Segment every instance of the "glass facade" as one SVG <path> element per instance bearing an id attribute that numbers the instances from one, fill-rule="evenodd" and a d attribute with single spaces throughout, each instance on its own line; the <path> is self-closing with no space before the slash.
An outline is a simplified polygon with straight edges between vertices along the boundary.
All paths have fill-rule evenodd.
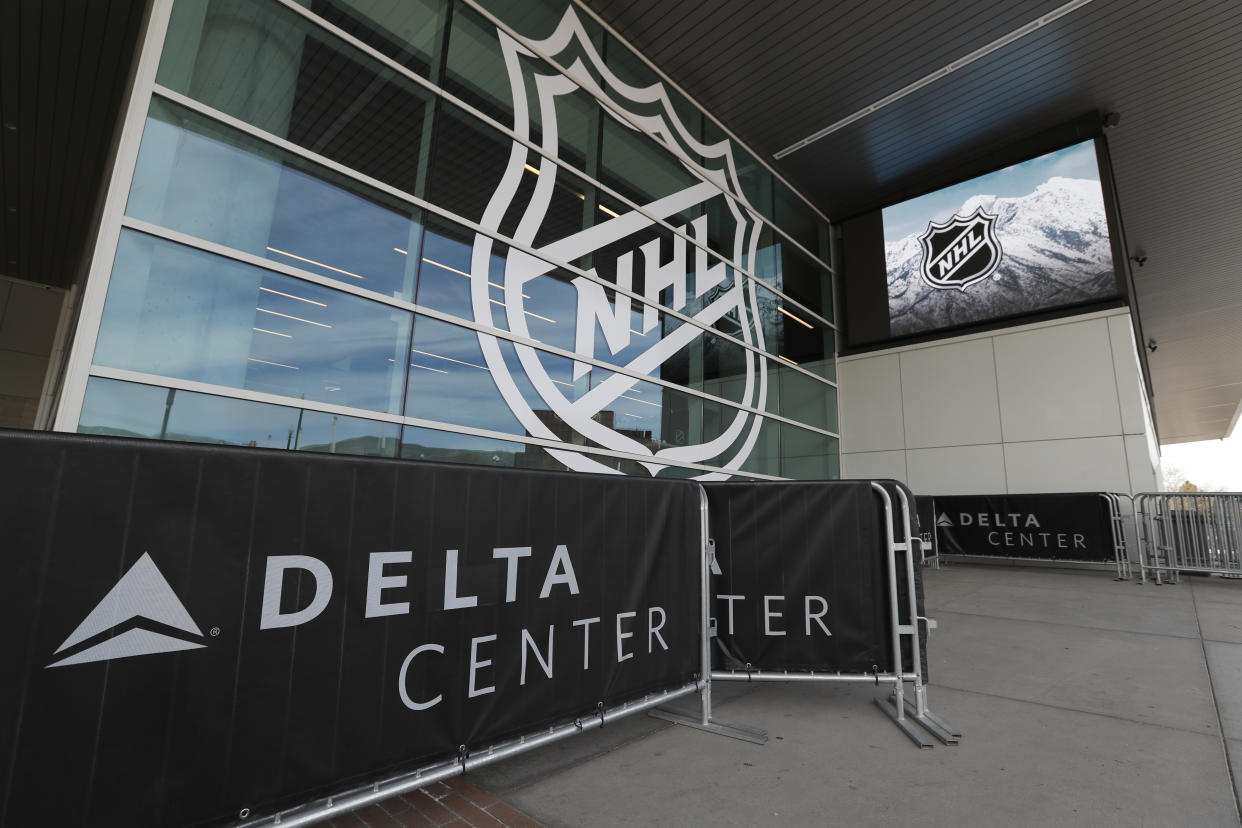
<path id="1" fill-rule="evenodd" d="M 629 49 L 578 7 L 561 2 L 320 0 L 288 5 L 274 0 L 175 0 L 129 186 L 79 422 L 81 432 L 382 456 L 674 477 L 766 476 L 813 479 L 839 476 L 835 352 L 828 227 L 824 220 Z"/>

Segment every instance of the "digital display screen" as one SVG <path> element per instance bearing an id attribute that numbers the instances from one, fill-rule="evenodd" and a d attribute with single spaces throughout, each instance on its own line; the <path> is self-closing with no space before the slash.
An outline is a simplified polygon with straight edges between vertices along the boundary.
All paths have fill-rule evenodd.
<path id="1" fill-rule="evenodd" d="M 1114 268 L 1107 216 L 1094 143 L 1088 140 L 882 210 L 890 335 L 900 337 L 1114 298 L 1120 294 Z"/>

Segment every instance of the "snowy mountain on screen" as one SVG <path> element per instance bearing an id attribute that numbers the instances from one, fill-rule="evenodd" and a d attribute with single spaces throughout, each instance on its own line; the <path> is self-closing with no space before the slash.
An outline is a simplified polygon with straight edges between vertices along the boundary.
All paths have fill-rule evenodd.
<path id="1" fill-rule="evenodd" d="M 917 232 L 886 246 L 891 334 L 897 336 L 1106 298 L 1116 293 L 1108 231 L 1100 184 L 1094 180 L 1053 177 L 1038 186 L 1033 192 L 1021 197 L 972 196 L 956 212 L 967 216 L 978 207 L 998 216 L 994 231 L 1003 251 L 1001 262 L 994 276 L 962 290 L 935 289 L 923 281 L 919 273 L 922 253 Z"/>

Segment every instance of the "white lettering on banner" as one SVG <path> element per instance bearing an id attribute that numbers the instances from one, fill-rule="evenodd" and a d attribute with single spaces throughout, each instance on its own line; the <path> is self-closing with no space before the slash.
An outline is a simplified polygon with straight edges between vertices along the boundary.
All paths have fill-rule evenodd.
<path id="1" fill-rule="evenodd" d="M 554 640 L 554 625 L 549 625 L 547 640 L 547 659 L 545 660 L 527 629 L 522 629 L 522 646 L 520 676 L 519 685 L 525 685 L 526 681 L 527 653 L 532 650 L 548 678 L 552 678 L 553 672 L 552 664 Z"/>
<path id="2" fill-rule="evenodd" d="M 1071 543 L 1074 549 L 1087 549 L 1084 534 L 1078 533 L 1052 532 L 1043 532 L 1033 533 L 1008 531 L 1002 532 L 994 530 L 988 533 L 987 540 L 990 545 L 999 548 L 1068 548 Z"/>
<path id="3" fill-rule="evenodd" d="M 821 595 L 806 595 L 804 600 L 806 636 L 812 636 L 812 621 L 818 626 L 825 636 L 833 635 L 823 620 L 828 612 L 828 601 Z M 777 601 L 782 602 L 787 601 L 787 596 L 781 595 L 763 595 L 764 635 L 768 637 L 778 637 L 787 635 L 787 630 L 772 629 L 772 618 L 783 618 L 783 612 L 773 609 L 772 604 Z M 715 599 L 727 602 L 726 625 L 726 634 L 734 635 L 735 603 L 747 601 L 745 595 L 737 595 L 717 594 Z"/>
<path id="4" fill-rule="evenodd" d="M 583 670 L 589 670 L 589 659 L 590 625 L 598 622 L 602 619 L 598 616 L 588 619 L 580 619 L 573 622 L 573 626 L 583 626 Z"/>
<path id="5" fill-rule="evenodd" d="M 442 693 L 427 702 L 416 702 L 409 697 L 407 686 L 407 672 L 414 658 L 422 652 L 436 652 L 442 655 L 445 651 L 442 645 L 432 643 L 422 645 L 414 649 L 407 655 L 402 664 L 399 672 L 398 681 L 399 694 L 405 706 L 412 710 L 426 710 L 440 703 L 443 697 Z"/>
<path id="6" fill-rule="evenodd" d="M 516 600 L 518 559 L 531 556 L 532 551 L 531 547 L 508 547 L 506 548 L 494 548 L 493 553 L 493 559 L 506 559 L 508 563 L 506 579 L 506 586 L 505 603 L 512 603 Z"/>
<path id="7" fill-rule="evenodd" d="M 571 594 L 578 595 L 579 589 L 575 573 L 565 545 L 560 545 L 556 548 L 539 596 L 541 598 L 549 597 L 551 588 L 559 583 L 568 586 Z"/>
<path id="8" fill-rule="evenodd" d="M 1009 513 L 1005 514 L 973 513 L 959 513 L 959 525 L 964 527 L 974 525 L 982 527 L 991 527 L 1040 528 L 1041 525 L 1034 514 Z"/>
<path id="9" fill-rule="evenodd" d="M 498 636 L 493 634 L 484 636 L 475 637 L 471 638 L 469 675 L 468 682 L 468 698 L 495 692 L 495 685 L 476 689 L 476 677 L 479 669 L 492 665 L 491 659 L 479 660 L 478 655 L 478 648 L 480 644 L 496 641 Z"/>
<path id="10" fill-rule="evenodd" d="M 666 616 L 664 610 L 660 607 L 651 607 L 648 611 L 648 653 L 653 652 L 653 637 L 659 640 L 661 647 L 666 651 L 669 649 L 667 644 L 659 632 L 663 627 L 666 620 Z M 659 613 L 660 621 L 658 625 L 653 624 L 655 613 Z"/>
<path id="11" fill-rule="evenodd" d="M 627 660 L 633 657 L 633 653 L 626 653 L 623 649 L 623 639 L 629 638 L 633 636 L 633 632 L 623 632 L 622 624 L 624 619 L 632 618 L 637 614 L 634 612 L 623 612 L 616 615 L 616 633 L 617 655 L 617 661 L 620 662 Z"/>
<path id="12" fill-rule="evenodd" d="M 558 624 L 549 624 L 546 631 L 546 644 L 541 647 L 535 633 L 524 627 L 512 635 L 507 633 L 471 637 L 466 679 L 466 697 L 472 698 L 497 692 L 495 684 L 483 684 L 489 680 L 484 668 L 494 668 L 492 651 L 482 649 L 493 644 L 503 647 L 517 645 L 519 665 L 517 686 L 525 686 L 528 681 L 528 666 L 532 655 L 546 677 L 553 680 L 555 673 L 554 656 Z M 616 638 L 616 663 L 638 658 L 659 657 L 660 652 L 669 650 L 669 646 L 660 632 L 668 623 L 668 615 L 661 606 L 647 607 L 647 627 L 648 653 L 644 655 L 626 649 L 625 640 L 635 637 L 635 632 L 626 626 L 639 614 L 634 611 L 619 612 L 612 617 Z M 398 672 L 398 691 L 403 704 L 409 709 L 417 711 L 426 710 L 443 701 L 443 693 L 424 701 L 416 701 L 409 695 L 410 671 L 418 669 L 419 656 L 427 653 L 446 654 L 445 646 L 437 643 L 427 643 L 413 648 L 405 657 Z M 582 672 L 591 669 L 591 628 L 602 621 L 600 616 L 573 620 L 569 626 L 582 629 L 583 643 Z M 816 595 L 817 600 L 826 612 L 826 603 Z"/>
<path id="13" fill-rule="evenodd" d="M 395 551 L 391 552 L 372 553 L 369 558 L 365 617 L 369 618 L 393 615 L 407 614 L 411 611 L 409 602 L 383 603 L 382 594 L 383 590 L 404 588 L 408 580 L 406 575 L 396 575 L 384 576 L 383 569 L 389 563 L 410 563 L 412 559 L 412 551 Z"/>
<path id="14" fill-rule="evenodd" d="M 308 555 L 271 556 L 267 559 L 262 602 L 260 629 L 275 629 L 301 625 L 319 616 L 327 607 L 333 595 L 333 577 L 326 563 Z M 371 618 L 410 614 L 412 604 L 407 600 L 399 600 L 397 591 L 409 588 L 408 575 L 391 572 L 398 565 L 409 565 L 414 557 L 411 551 L 371 552 L 368 560 L 364 618 Z M 554 587 L 564 585 L 572 596 L 581 592 L 572 562 L 566 545 L 557 545 L 549 563 L 539 598 L 548 600 Z M 480 596 L 461 594 L 459 587 L 459 550 L 449 548 L 445 553 L 445 571 L 443 588 L 443 610 L 477 608 Z M 313 577 L 310 601 L 303 609 L 281 613 L 284 577 L 287 570 L 303 570 Z M 511 604 L 517 600 L 517 580 L 521 559 L 532 556 L 532 547 L 496 547 L 491 557 L 506 564 L 504 601 Z"/>
<path id="15" fill-rule="evenodd" d="M 783 636 L 786 634 L 784 630 L 773 631 L 771 627 L 771 619 L 784 617 L 782 613 L 771 609 L 771 602 L 774 600 L 784 601 L 784 596 L 778 595 L 764 595 L 764 634 L 767 636 Z"/>
<path id="16" fill-rule="evenodd" d="M 298 626 L 315 618 L 327 607 L 332 594 L 333 580 L 331 572 L 323 561 L 307 555 L 289 555 L 285 556 L 268 556 L 267 561 L 261 610 L 260 629 L 268 629 Z M 285 572 L 291 569 L 300 569 L 311 574 L 314 584 L 310 602 L 303 609 L 288 613 L 280 612 Z"/>
<path id="17" fill-rule="evenodd" d="M 443 609 L 447 610 L 452 609 L 475 607 L 478 603 L 478 596 L 460 596 L 457 589 L 458 575 L 458 549 L 447 549 L 446 554 Z"/>
<path id="18" fill-rule="evenodd" d="M 828 606 L 827 602 L 823 597 L 815 595 L 806 595 L 805 600 L 806 634 L 809 638 L 811 634 L 811 623 L 813 619 L 823 631 L 826 636 L 831 636 L 832 634 L 822 620 L 824 615 L 828 613 Z M 812 613 L 811 605 L 813 601 L 818 603 L 820 608 L 819 613 Z"/>
<path id="19" fill-rule="evenodd" d="M 738 600 L 744 600 L 745 596 L 739 595 L 717 595 L 717 600 L 726 600 L 728 604 L 727 621 L 728 619 L 727 632 L 730 635 L 734 633 L 734 602 Z"/>

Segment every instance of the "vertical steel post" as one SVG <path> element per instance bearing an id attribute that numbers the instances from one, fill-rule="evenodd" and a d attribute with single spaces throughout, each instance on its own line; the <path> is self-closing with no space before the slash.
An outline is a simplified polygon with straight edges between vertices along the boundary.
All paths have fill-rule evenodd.
<path id="1" fill-rule="evenodd" d="M 901 504 L 905 554 L 907 585 L 907 609 L 912 631 L 910 637 L 912 646 L 913 672 L 917 677 L 914 687 L 917 713 L 921 718 L 926 712 L 926 706 L 924 680 L 922 673 L 921 641 L 919 631 L 919 622 L 913 554 L 913 537 L 911 528 L 910 503 L 903 488 L 897 486 L 897 491 Z"/>
<path id="2" fill-rule="evenodd" d="M 705 727 L 711 723 L 711 635 L 711 558 L 712 552 L 709 540 L 710 529 L 708 500 L 706 490 L 703 486 L 699 484 L 701 535 L 700 568 L 701 625 L 700 649 L 701 679 L 702 683 L 701 700 L 701 724 Z"/>
<path id="3" fill-rule="evenodd" d="M 896 576 L 896 553 L 893 529 L 893 513 L 891 497 L 881 484 L 872 481 L 871 486 L 881 497 L 884 507 L 884 523 L 891 631 L 891 645 L 893 653 L 893 672 L 899 676 L 904 673 L 900 639 L 900 623 Z M 894 684 L 895 706 L 895 715 L 898 722 L 904 722 L 904 682 L 900 680 Z"/>

